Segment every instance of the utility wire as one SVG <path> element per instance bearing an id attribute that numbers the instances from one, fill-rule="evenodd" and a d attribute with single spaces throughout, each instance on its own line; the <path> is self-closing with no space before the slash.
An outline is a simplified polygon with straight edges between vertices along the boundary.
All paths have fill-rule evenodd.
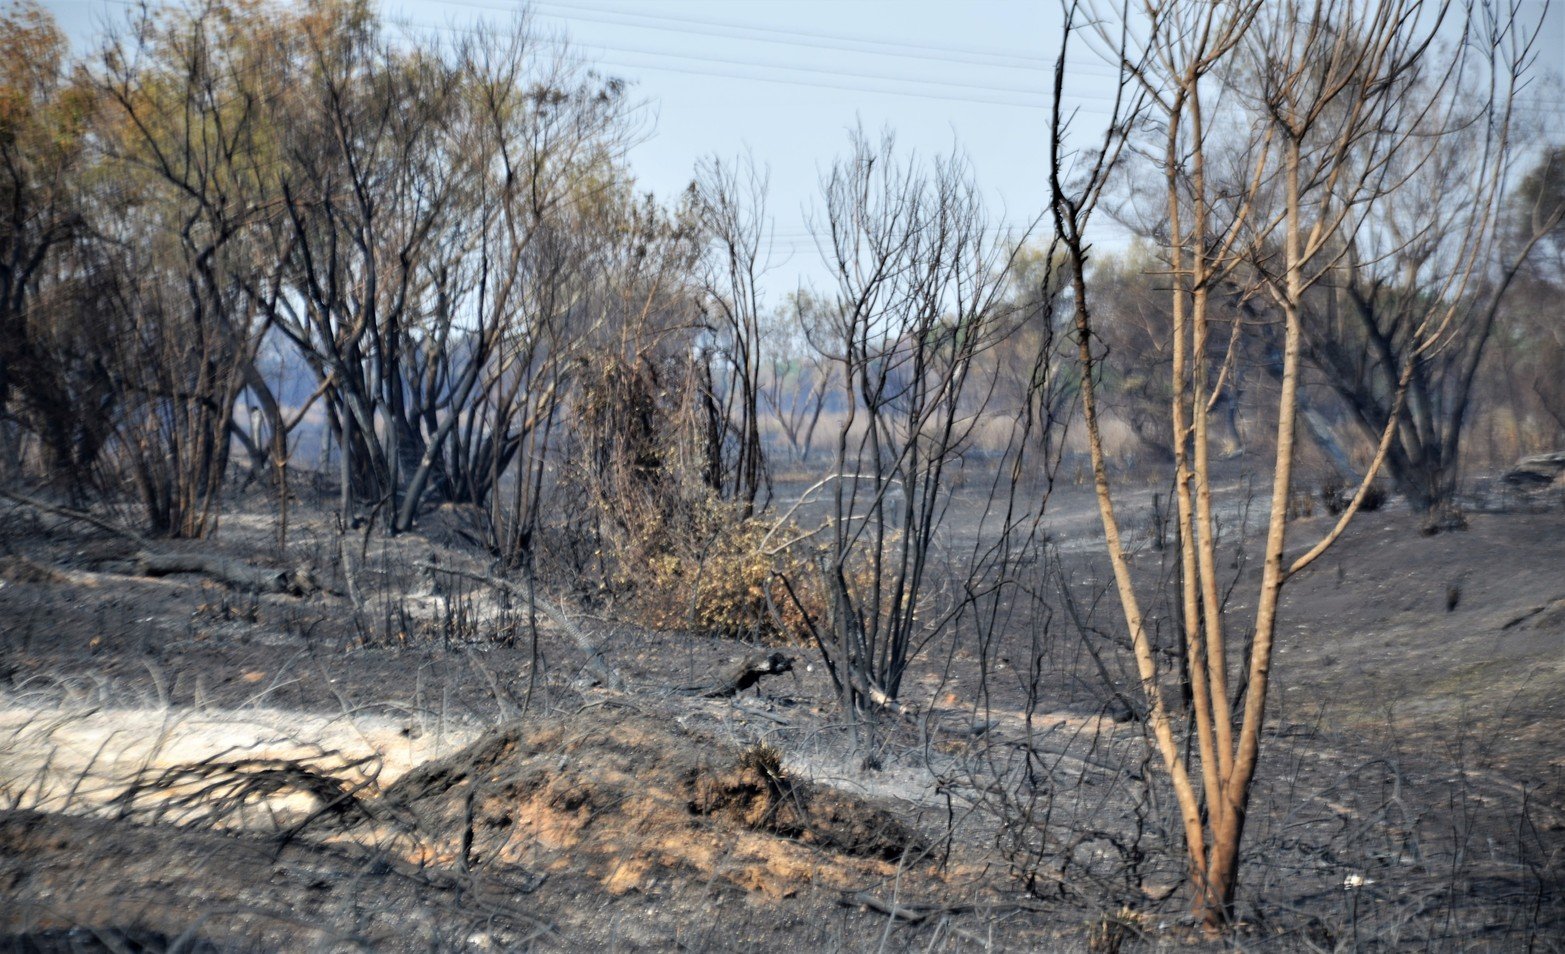
<path id="1" fill-rule="evenodd" d="M 947 100 L 1034 109 L 1043 108 L 1044 103 L 1012 101 L 950 93 L 931 94 L 917 89 L 888 89 L 849 84 L 789 80 L 785 78 L 698 68 L 700 63 L 747 67 L 926 86 L 944 90 L 964 90 L 1030 97 L 1049 93 L 1048 82 L 1036 87 L 966 83 L 889 74 L 761 62 L 595 41 L 568 41 L 542 37 L 540 41 L 578 48 L 594 47 L 614 52 L 695 63 L 697 67 L 600 59 L 593 62 L 629 69 L 656 70 L 772 83 Z M 1065 92 L 1068 101 L 1112 103 L 1117 97 L 1109 90 L 1077 89 Z M 1119 74 L 1106 64 L 1077 64 L 1070 67 L 1072 76 L 1096 76 L 1112 82 Z M 507 12 L 517 8 L 471 0 L 429 0 L 443 5 Z M 827 43 L 801 43 L 763 35 L 748 38 L 795 48 L 839 48 Z M 699 24 L 709 22 L 695 18 L 613 11 L 617 15 L 651 20 L 662 19 Z M 419 23 L 405 19 L 388 21 L 411 28 L 472 31 L 474 27 Z M 609 17 L 580 17 L 572 13 L 559 15 L 565 19 L 588 19 L 609 24 L 642 27 Z M 1520 97 L 1514 108 L 1547 112 L 1550 104 L 1540 100 L 1531 104 Z M 900 52 L 855 51 L 922 61 L 929 55 Z M 812 38 L 835 38 L 831 35 L 782 30 L 776 34 Z M 704 31 L 689 28 L 646 25 L 650 28 L 685 34 Z M 948 53 L 954 48 L 885 43 L 889 46 L 901 46 Z M 941 58 L 970 65 L 992 65 L 955 55 Z M 767 28 L 732 25 L 765 35 Z M 532 4 L 534 9 L 556 7 L 552 2 Z M 1033 71 L 1037 67 L 998 67 Z M 856 42 L 878 43 L 882 41 L 865 40 Z"/>
<path id="2" fill-rule="evenodd" d="M 725 69 L 707 69 L 694 65 L 680 66 L 657 63 L 640 63 L 614 59 L 594 59 L 588 65 L 682 73 L 802 87 L 810 87 L 928 99 L 937 99 L 1027 109 L 1045 109 L 1046 101 L 1025 102 L 975 95 L 965 95 L 960 91 L 965 85 L 936 81 L 800 67 L 763 67 L 827 75 L 838 74 L 850 77 L 898 83 L 901 88 L 886 88 L 800 78 L 776 77 Z M 430 24 L 399 17 L 383 16 L 384 22 L 409 30 L 430 29 L 446 32 L 482 35 L 484 27 L 455 24 Z M 1044 95 L 1046 90 L 1028 90 L 1020 88 L 973 87 L 1018 95 Z M 716 62 L 719 66 L 736 62 L 705 57 L 681 57 L 697 62 Z M 906 88 L 906 84 L 927 84 L 928 90 Z M 578 48 L 584 44 L 571 44 Z M 1070 99 L 1082 98 L 1074 95 Z"/>
<path id="3" fill-rule="evenodd" d="M 740 39 L 798 47 L 802 46 L 881 56 L 911 58 L 920 60 L 937 59 L 963 64 L 1029 71 L 1047 75 L 1052 68 L 1052 58 L 1030 54 L 904 41 L 890 41 L 878 38 L 817 31 L 808 31 L 714 18 L 645 13 L 596 5 L 544 0 L 530 5 L 531 10 L 565 19 L 657 30 L 687 35 L 692 33 L 728 39 Z M 476 0 L 432 0 L 444 5 L 515 13 L 517 5 L 487 3 Z"/>
<path id="4" fill-rule="evenodd" d="M 598 59 L 585 65 L 679 73 L 799 87 L 807 87 L 968 103 L 1034 110 L 1046 108 L 1046 100 L 1018 101 L 999 97 L 1045 97 L 1049 89 L 975 84 L 814 67 L 764 63 L 609 44 L 591 44 L 622 53 L 688 62 L 685 66 L 614 59 Z M 477 23 L 468 25 L 427 23 L 383 14 L 382 21 L 409 31 L 430 30 L 481 36 L 491 28 Z M 833 76 L 899 84 L 897 88 L 777 76 L 718 68 L 703 68 L 700 64 L 713 64 L 717 67 L 738 66 L 822 76 Z M 1089 106 L 1094 103 L 1110 104 L 1115 98 L 1111 92 L 1079 88 L 1065 91 L 1065 100 Z M 1538 97 L 1522 97 L 1512 107 L 1518 111 L 1547 115 L 1558 114 L 1558 103 Z M 432 0 L 438 3 L 504 12 L 513 8 L 481 3 L 476 0 Z M 590 45 L 541 36 L 538 40 L 570 49 Z M 135 0 L 97 0 L 127 7 L 137 7 Z M 1000 96 L 969 95 L 966 91 L 994 93 Z M 787 31 L 804 36 L 817 36 L 796 31 Z M 1078 66 L 1072 72 L 1087 72 Z"/>
<path id="5" fill-rule="evenodd" d="M 595 46 L 611 52 L 652 56 L 687 61 L 838 76 L 853 78 L 930 85 L 953 89 L 972 90 L 995 93 L 1024 95 L 1047 92 L 1045 87 L 1003 86 L 915 78 L 909 76 L 777 63 L 703 55 L 690 54 L 605 43 L 578 43 L 577 46 Z"/>
<path id="6" fill-rule="evenodd" d="M 938 87 L 927 90 L 904 88 L 881 88 L 852 84 L 789 78 L 687 66 L 683 67 L 663 64 L 646 64 L 604 59 L 594 61 L 598 64 L 628 69 L 641 69 L 734 79 L 798 87 L 805 87 L 940 100 L 1027 109 L 1042 110 L 1048 107 L 1047 101 L 1025 102 L 950 92 L 941 92 Z M 899 84 L 925 81 L 898 80 Z"/>

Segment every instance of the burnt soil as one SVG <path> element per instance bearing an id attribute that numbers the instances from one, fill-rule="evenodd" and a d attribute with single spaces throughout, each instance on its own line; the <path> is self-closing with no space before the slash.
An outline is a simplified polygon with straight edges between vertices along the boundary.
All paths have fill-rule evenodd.
<path id="1" fill-rule="evenodd" d="M 1012 950 L 1265 949 L 1565 950 L 1565 507 L 1470 514 L 1468 530 L 1425 537 L 1415 516 L 1395 509 L 1360 516 L 1337 547 L 1287 586 L 1260 782 L 1249 825 L 1238 931 L 1224 941 L 1205 940 L 1189 919 L 1172 812 L 1134 715 L 1134 684 L 1083 491 L 1056 492 L 1054 546 L 1034 561 L 1031 605 L 1018 601 L 933 641 L 902 687 L 908 715 L 845 719 L 815 649 L 785 646 L 796 666 L 731 700 L 690 693 L 756 649 L 738 642 L 634 627 L 609 604 L 571 610 L 627 685 L 601 686 L 572 638 L 479 582 L 426 565 L 489 573 L 488 557 L 467 542 L 459 515 L 437 513 L 400 538 L 341 531 L 303 500 L 281 549 L 264 494 L 237 503 L 213 541 L 179 544 L 283 569 L 309 563 L 326 589 L 305 596 L 244 594 L 197 576 L 131 577 L 102 570 L 126 545 L 104 530 L 5 503 L 0 517 L 0 950 Z M 1173 629 L 1154 591 L 1170 559 L 1149 534 L 1136 555 L 1156 624 Z M 1243 622 L 1253 568 L 1236 532 L 1228 542 L 1233 619 Z M 1318 514 L 1291 525 L 1300 550 L 1330 525 Z M 1150 511 L 1150 492 L 1127 499 L 1126 512 Z"/>

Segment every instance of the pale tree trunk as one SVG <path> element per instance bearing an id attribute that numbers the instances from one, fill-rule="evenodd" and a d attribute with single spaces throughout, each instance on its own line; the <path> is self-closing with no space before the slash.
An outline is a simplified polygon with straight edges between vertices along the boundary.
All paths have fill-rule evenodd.
<path id="1" fill-rule="evenodd" d="M 1291 564 L 1284 562 L 1300 400 L 1305 294 L 1338 265 L 1373 208 L 1404 182 L 1383 175 L 1396 161 L 1418 165 L 1462 123 L 1463 88 L 1439 78 L 1430 92 L 1436 104 L 1409 117 L 1399 107 L 1419 85 L 1420 68 L 1437 25 L 1418 19 L 1416 3 L 1363 6 L 1347 0 L 1329 0 L 1308 9 L 1297 6 L 1149 4 L 1150 35 L 1133 41 L 1128 28 L 1116 38 L 1109 14 L 1092 17 L 1102 46 L 1119 51 L 1121 78 L 1114 116 L 1100 150 L 1082 153 L 1066 150 L 1060 104 L 1065 57 L 1056 64 L 1050 184 L 1057 238 L 1072 273 L 1082 407 L 1105 543 L 1147 707 L 1147 727 L 1180 810 L 1194 913 L 1215 932 L 1233 921 L 1241 848 L 1260 758 L 1283 585 L 1336 541 L 1356 514 L 1393 445 L 1419 355 L 1439 346 L 1453 325 L 1447 318 L 1423 324 L 1407 357 L 1388 366 L 1392 411 L 1379 431 L 1375 454 L 1351 501 L 1332 528 Z M 1144 617 L 1114 506 L 1103 444 L 1085 227 L 1126 147 L 1130 130 L 1151 128 L 1161 142 L 1167 216 L 1156 231 L 1165 246 L 1171 285 L 1171 429 L 1179 555 L 1177 605 L 1184 638 L 1187 709 L 1171 710 Z M 1252 635 L 1241 658 L 1229 659 L 1212 481 L 1210 416 L 1230 394 L 1238 327 L 1219 366 L 1211 349 L 1211 292 L 1236 282 L 1273 299 L 1284 335 L 1271 487 Z M 1240 142 L 1226 181 L 1209 181 L 1204 95 L 1216 109 L 1249 99 L 1251 139 Z M 1074 187 L 1066 189 L 1061 157 L 1070 155 L 1086 166 L 1068 171 Z M 1078 7 L 1067 6 L 1067 42 Z M 1471 255 L 1456 263 L 1465 270 L 1481 264 Z M 1228 83 L 1228 98 L 1206 92 Z M 1466 288 L 1460 275 L 1449 287 Z"/>

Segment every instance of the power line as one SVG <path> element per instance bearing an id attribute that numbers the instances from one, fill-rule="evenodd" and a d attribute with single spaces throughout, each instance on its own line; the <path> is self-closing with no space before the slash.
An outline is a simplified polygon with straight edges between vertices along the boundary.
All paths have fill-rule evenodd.
<path id="1" fill-rule="evenodd" d="M 696 26 L 715 26 L 765 34 L 788 36 L 816 41 L 823 40 L 854 43 L 892 50 L 906 50 L 921 54 L 946 55 L 962 55 L 972 57 L 1009 59 L 1020 63 L 1020 68 L 1049 69 L 1053 66 L 1050 58 L 1030 53 L 1021 53 L 993 48 L 983 48 L 923 43 L 915 41 L 885 40 L 878 37 L 858 36 L 820 31 L 807 31 L 769 26 L 757 26 L 739 21 L 722 20 L 708 17 L 687 17 L 669 14 L 646 14 L 572 0 L 541 0 L 546 5 L 654 21 L 661 20 Z"/>
<path id="2" fill-rule="evenodd" d="M 1026 53 L 904 41 L 890 41 L 879 38 L 818 31 L 810 31 L 705 17 L 691 17 L 665 13 L 651 14 L 619 8 L 557 0 L 543 0 L 530 8 L 564 19 L 657 30 L 685 35 L 693 33 L 730 39 L 741 39 L 796 47 L 803 46 L 890 57 L 944 60 L 957 63 L 1046 73 L 1053 67 L 1048 58 Z M 485 3 L 480 0 L 432 0 L 443 5 L 512 12 L 518 8 L 512 5 Z"/>
<path id="3" fill-rule="evenodd" d="M 1044 86 L 999 85 L 928 79 L 893 74 L 727 58 L 708 54 L 694 54 L 605 42 L 572 42 L 545 40 L 568 45 L 599 48 L 613 52 L 693 63 L 744 67 L 918 85 L 946 90 L 963 90 L 1029 97 L 1046 94 Z M 597 62 L 636 69 L 658 69 L 743 79 L 759 79 L 765 82 L 789 82 L 778 78 L 763 78 L 751 73 L 732 74 L 708 69 L 680 68 L 658 64 L 605 60 Z M 855 91 L 917 96 L 930 95 L 914 90 L 896 90 L 815 82 L 799 84 Z M 445 5 L 504 12 L 507 8 L 471 0 L 433 0 Z M 963 96 L 939 96 L 958 101 L 1041 108 L 1042 103 L 1015 103 Z M 813 45 L 760 36 L 763 41 L 798 49 Z M 405 24 L 440 29 L 475 29 L 452 25 L 418 24 L 402 19 Z M 1072 98 L 1109 100 L 1113 97 L 1100 93 L 1083 93 Z M 681 33 L 696 32 L 682 28 L 652 26 Z M 907 53 L 884 53 L 879 55 L 919 58 Z M 781 31 L 802 36 L 816 36 L 795 31 Z M 957 62 L 972 64 L 971 60 L 956 58 Z M 647 19 L 653 19 L 650 15 L 632 14 Z M 670 18 L 684 21 L 691 18 Z M 598 22 L 613 22 L 600 18 Z M 1030 70 L 1035 67 L 1017 67 Z"/>
<path id="4" fill-rule="evenodd" d="M 853 84 L 769 76 L 753 73 L 654 63 L 639 63 L 610 59 L 596 59 L 589 65 L 662 71 L 786 85 L 945 100 L 1028 109 L 1044 109 L 1047 102 L 1022 102 L 939 90 L 960 90 L 969 85 L 935 81 L 828 70 L 818 68 L 773 66 L 763 64 L 761 68 L 784 69 L 808 74 L 837 75 L 903 84 L 904 88 L 880 88 Z M 482 35 L 483 27 L 454 24 L 430 24 L 399 17 L 383 16 L 385 22 L 410 30 L 427 29 L 474 35 Z M 1020 88 L 974 87 L 977 91 L 987 89 L 998 93 L 1019 95 L 1044 94 L 1044 90 L 1033 91 Z M 680 57 L 697 62 L 714 62 L 724 66 L 736 62 L 706 57 Z M 927 90 L 905 88 L 910 83 L 925 84 L 933 89 Z M 1072 95 L 1072 99 L 1085 98 L 1093 94 Z"/>
<path id="5" fill-rule="evenodd" d="M 923 79 L 901 75 L 752 61 L 603 42 L 579 42 L 542 37 L 542 41 L 569 47 L 593 47 L 615 52 L 687 62 L 735 66 L 927 86 L 945 90 L 967 90 L 1029 97 L 1051 93 L 1046 87 L 1008 86 Z M 878 88 L 844 84 L 800 81 L 796 85 L 1017 107 L 1031 109 L 1043 107 L 1037 102 L 1020 103 L 969 96 L 927 93 L 919 90 Z M 793 81 L 784 78 L 648 63 L 601 59 L 596 62 L 628 69 L 650 69 L 791 85 Z M 1109 106 L 1116 99 L 1112 91 L 1078 90 L 1066 90 L 1065 99 L 1085 103 L 1096 101 Z M 584 19 L 616 25 L 629 25 L 679 33 L 710 32 L 682 27 L 626 24 L 620 19 L 562 14 L 562 19 Z M 1069 69 L 1073 75 L 1097 75 L 1111 81 L 1119 74 L 1105 64 L 1076 64 Z M 431 0 L 442 5 L 505 12 L 513 8 L 470 0 Z M 801 43 L 764 36 L 746 38 L 793 48 L 839 49 L 826 43 Z M 613 11 L 617 14 L 648 20 L 664 19 L 700 25 L 709 21 L 694 18 Z M 416 23 L 404 19 L 398 22 L 405 26 L 473 31 L 479 28 Z M 922 54 L 868 51 L 874 55 L 916 59 L 928 58 Z M 836 35 L 783 30 L 774 32 L 793 36 L 836 38 Z M 912 46 L 922 49 L 950 52 L 951 48 L 906 44 L 883 44 L 890 46 Z M 959 56 L 939 57 L 970 65 L 988 65 Z M 1542 106 L 1517 102 L 1517 108 L 1547 110 Z M 768 29 L 734 24 L 738 28 L 763 33 Z M 537 8 L 558 6 L 548 1 L 532 5 Z M 1003 67 L 999 68 L 1034 70 L 1038 67 Z"/>
<path id="6" fill-rule="evenodd" d="M 732 79 L 793 87 L 808 87 L 1035 110 L 1045 108 L 1048 89 L 964 83 L 856 71 L 769 63 L 761 63 L 610 44 L 597 44 L 607 49 L 636 56 L 675 60 L 695 65 L 676 66 L 668 63 L 602 59 L 590 64 L 633 70 L 648 70 Z M 833 76 L 898 84 L 897 88 L 777 76 L 709 67 L 704 68 L 699 64 L 713 64 L 717 67 L 736 66 L 820 76 Z M 383 21 L 407 30 L 430 30 L 481 35 L 489 28 L 480 25 L 434 24 L 386 15 Z M 1064 92 L 1065 99 L 1092 109 L 1094 104 L 1110 105 L 1114 99 L 1112 92 L 1076 89 Z M 501 11 L 508 9 L 471 0 L 434 0 L 443 4 Z M 1514 107 L 1520 111 L 1553 112 L 1540 103 L 1518 102 Z M 541 41 L 568 47 L 574 45 L 564 40 L 540 37 Z M 125 6 L 134 6 L 133 0 L 100 0 Z M 1003 98 L 1010 96 L 1029 97 L 1030 102 Z M 801 46 L 793 42 L 772 40 L 783 45 Z M 962 91 L 997 95 L 970 95 Z M 791 31 L 804 36 L 817 35 Z M 647 19 L 651 15 L 633 14 Z"/>
<path id="7" fill-rule="evenodd" d="M 939 100 L 1033 110 L 1047 108 L 1047 100 L 1020 101 L 989 96 L 964 94 L 963 90 L 994 93 L 1005 96 L 1045 97 L 1049 90 L 961 83 L 812 67 L 801 67 L 778 64 L 753 64 L 758 68 L 899 84 L 896 88 L 776 76 L 722 69 L 604 59 L 591 64 L 634 70 L 648 70 L 732 79 L 793 87 L 807 87 L 883 95 Z M 482 25 L 437 24 L 423 23 L 406 18 L 383 15 L 383 22 L 409 30 L 435 30 L 481 36 L 490 28 Z M 640 55 L 727 66 L 749 66 L 748 62 L 715 57 L 690 55 L 628 47 L 604 45 L 609 48 Z M 1092 102 L 1106 105 L 1113 102 L 1113 93 L 1085 90 L 1071 90 L 1064 93 L 1065 100 L 1093 109 Z M 1558 112 L 1540 104 L 1518 102 L 1514 107 L 1517 111 L 1553 114 Z M 435 0 L 442 3 L 490 9 L 502 9 L 468 0 Z M 128 7 L 136 6 L 133 0 L 98 0 Z M 543 41 L 570 47 L 568 41 L 543 38 Z"/>
<path id="8" fill-rule="evenodd" d="M 679 60 L 840 76 L 851 78 L 932 85 L 955 89 L 967 89 L 986 92 L 1021 95 L 1045 92 L 1042 87 L 999 86 L 938 80 L 928 80 L 899 75 L 753 61 L 706 55 L 687 54 L 670 51 L 595 42 L 588 45 L 615 52 L 662 57 Z"/>
<path id="9" fill-rule="evenodd" d="M 758 74 L 699 68 L 692 66 L 684 67 L 661 64 L 643 64 L 605 59 L 595 61 L 599 64 L 628 69 L 642 69 L 735 79 L 799 87 L 808 87 L 928 99 L 936 99 L 977 104 L 1041 110 L 1047 107 L 1047 101 L 1030 103 L 999 99 L 992 97 L 972 96 L 928 90 L 881 88 L 850 84 L 766 76 Z M 895 80 L 900 83 L 925 81 Z"/>

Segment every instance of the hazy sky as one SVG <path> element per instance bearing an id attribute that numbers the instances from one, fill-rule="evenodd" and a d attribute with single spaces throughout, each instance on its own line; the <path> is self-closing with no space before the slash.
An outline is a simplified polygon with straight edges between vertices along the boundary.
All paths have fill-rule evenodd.
<path id="1" fill-rule="evenodd" d="M 785 290 L 820 259 L 804 211 L 817 193 L 820 173 L 847 149 L 848 130 L 859 122 L 874 135 L 886 126 L 895 131 L 900 149 L 930 155 L 961 149 L 989 198 L 993 228 L 1025 227 L 1043 208 L 1042 156 L 1049 74 L 1060 28 L 1057 4 L 1023 0 L 980 0 L 962 3 L 890 0 L 551 0 L 532 4 L 537 25 L 566 32 L 583 57 L 635 82 L 635 92 L 646 99 L 651 136 L 633 152 L 633 165 L 643 188 L 668 197 L 688 185 L 695 162 L 706 155 L 731 158 L 746 150 L 769 170 L 774 233 L 772 291 Z M 502 0 L 384 0 L 384 10 L 394 18 L 437 24 L 514 9 Z"/>
<path id="2" fill-rule="evenodd" d="M 1043 210 L 1046 107 L 1061 18 L 1058 4 L 1047 0 L 545 0 L 532 4 L 535 25 L 548 35 L 566 35 L 583 58 L 633 83 L 634 94 L 645 103 L 644 139 L 631 156 L 641 188 L 669 198 L 689 183 L 696 160 L 709 155 L 730 158 L 747 150 L 769 169 L 774 232 L 772 296 L 821 273 L 805 210 L 817 192 L 819 174 L 847 147 L 847 131 L 857 123 L 876 134 L 883 126 L 895 130 L 901 150 L 928 156 L 960 149 L 989 200 L 994 229 L 1023 228 Z M 510 21 L 521 5 L 510 0 L 380 0 L 387 19 L 416 30 L 459 31 L 482 19 Z M 1108 68 L 1082 55 L 1072 73 L 1073 99 L 1084 127 L 1100 120 L 1111 86 Z M 125 17 L 128 0 L 42 0 L 78 40 L 92 36 L 94 22 Z M 1565 63 L 1564 1 L 1550 10 L 1540 61 L 1558 73 Z M 1557 88 L 1538 93 L 1540 107 L 1552 113 L 1557 133 L 1565 95 Z"/>
<path id="3" fill-rule="evenodd" d="M 847 149 L 848 130 L 858 123 L 873 135 L 886 127 L 895 131 L 899 149 L 928 156 L 959 150 L 966 156 L 989 201 L 992 229 L 1023 229 L 1044 209 L 1043 161 L 1050 73 L 1061 27 L 1056 3 L 1002 0 L 956 3 L 927 0 L 740 0 L 647 0 L 609 5 L 607 0 L 562 0 L 534 5 L 539 22 L 564 26 L 587 56 L 640 81 L 639 90 L 653 99 L 658 132 L 636 152 L 636 167 L 645 185 L 662 194 L 683 186 L 696 157 L 749 151 L 769 168 L 775 225 L 773 285 L 783 290 L 815 270 L 819 255 L 805 211 L 818 192 L 820 174 Z M 1101 108 L 1101 81 L 1081 104 Z M 1093 66 L 1106 83 L 1107 68 Z"/>

